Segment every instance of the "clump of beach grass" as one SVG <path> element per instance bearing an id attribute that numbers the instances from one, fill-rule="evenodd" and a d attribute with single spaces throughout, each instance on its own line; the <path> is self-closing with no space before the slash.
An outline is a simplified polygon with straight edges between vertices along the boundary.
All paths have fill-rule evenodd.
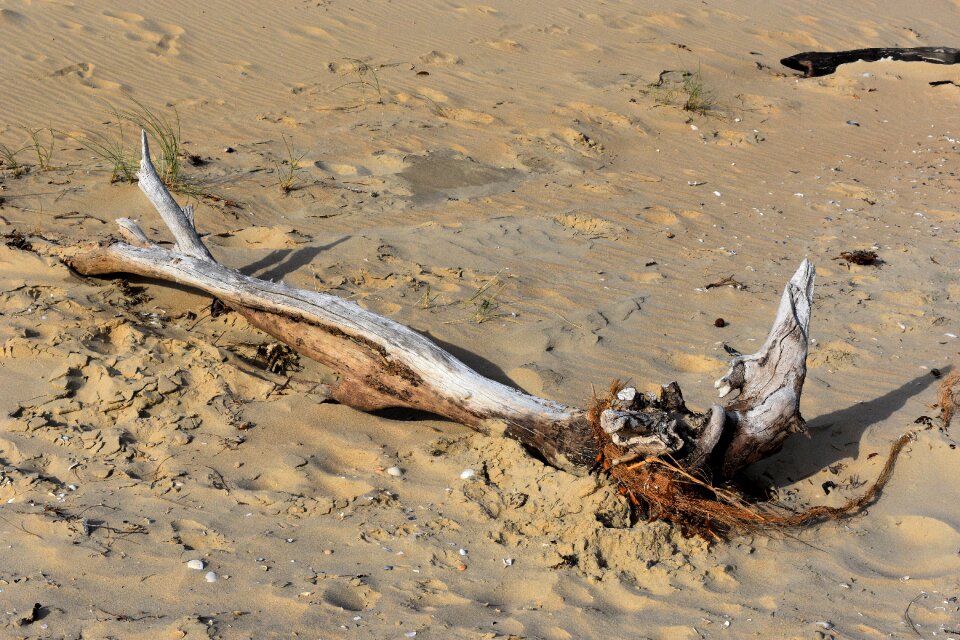
<path id="1" fill-rule="evenodd" d="M 72 139 L 109 165 L 111 169 L 111 183 L 119 182 L 134 183 L 137 179 L 137 161 L 134 155 L 128 151 L 125 143 L 122 123 L 117 123 L 116 128 L 118 133 L 117 137 L 91 132 L 85 132 L 82 136 L 70 135 Z"/>
<path id="2" fill-rule="evenodd" d="M 17 158 L 18 154 L 26 149 L 26 146 L 18 148 L 12 148 L 0 142 L 0 165 L 11 171 L 13 177 L 19 177 L 24 173 L 25 169 Z"/>
<path id="3" fill-rule="evenodd" d="M 286 195 L 296 187 L 298 180 L 298 173 L 303 170 L 301 163 L 307 153 L 296 154 L 286 137 L 282 136 L 286 152 L 286 157 L 281 161 L 275 162 L 278 178 L 278 184 L 282 192 Z"/>
<path id="4" fill-rule="evenodd" d="M 657 82 L 650 85 L 651 91 L 657 104 L 678 107 L 687 112 L 702 116 L 720 115 L 720 110 L 715 92 L 708 87 L 700 70 L 694 72 L 686 69 L 677 71 L 666 71 L 662 72 Z"/>
<path id="5" fill-rule="evenodd" d="M 153 110 L 137 100 L 130 98 L 135 106 L 125 109 L 113 110 L 117 118 L 128 122 L 145 131 L 155 142 L 160 154 L 156 161 L 158 174 L 166 185 L 176 191 L 182 191 L 186 186 L 182 179 L 183 157 L 180 119 L 177 110 L 173 107 L 171 116 L 157 110 Z"/>
<path id="6" fill-rule="evenodd" d="M 56 146 L 54 131 L 51 129 L 23 127 L 30 137 L 31 142 L 27 144 L 24 148 L 29 148 L 33 150 L 38 160 L 38 166 L 41 171 L 51 171 L 54 167 L 52 161 Z M 49 136 L 49 142 L 44 142 L 42 134 L 45 130 Z"/>

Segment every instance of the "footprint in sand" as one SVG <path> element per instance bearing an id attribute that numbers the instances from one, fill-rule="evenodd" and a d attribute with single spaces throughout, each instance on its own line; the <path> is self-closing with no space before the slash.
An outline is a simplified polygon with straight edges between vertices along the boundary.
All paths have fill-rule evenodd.
<path id="1" fill-rule="evenodd" d="M 193 520 L 187 519 L 173 520 L 170 525 L 173 534 L 171 540 L 175 544 L 181 545 L 184 549 L 189 551 L 194 550 L 204 552 L 215 550 L 231 550 L 232 541 L 215 529 Z"/>
<path id="2" fill-rule="evenodd" d="M 124 36 L 131 41 L 149 43 L 148 50 L 158 56 L 179 55 L 178 45 L 179 38 L 186 32 L 180 25 L 160 23 L 134 12 L 122 11 L 107 11 L 102 12 L 103 17 L 112 24 L 124 30 Z"/>
<path id="3" fill-rule="evenodd" d="M 355 578 L 348 584 L 333 584 L 324 591 L 322 598 L 325 603 L 342 610 L 358 612 L 374 607 L 380 598 L 381 594 L 362 582 L 359 578 Z"/>
<path id="4" fill-rule="evenodd" d="M 518 42 L 511 39 L 498 39 L 496 40 L 491 40 L 483 42 L 489 47 L 501 51 L 515 53 L 519 53 L 525 51 L 526 47 Z"/>
<path id="5" fill-rule="evenodd" d="M 492 7 L 485 5 L 474 5 L 472 6 L 459 7 L 455 10 L 461 13 L 481 14 L 487 16 L 495 16 L 499 14 L 498 10 Z"/>
<path id="6" fill-rule="evenodd" d="M 643 211 L 642 216 L 646 221 L 654 225 L 667 227 L 675 225 L 679 223 L 679 218 L 675 213 L 666 207 L 659 205 L 654 205 Z"/>
<path id="7" fill-rule="evenodd" d="M 83 79 L 90 79 L 93 75 L 94 65 L 84 62 L 74 64 L 64 67 L 52 73 L 51 76 L 56 77 L 64 77 L 70 75 L 75 75 Z"/>
<path id="8" fill-rule="evenodd" d="M 95 64 L 84 62 L 80 62 L 59 69 L 50 74 L 54 78 L 74 79 L 90 89 L 105 89 L 113 91 L 117 91 L 125 89 L 124 85 L 112 81 L 95 78 Z"/>
<path id="9" fill-rule="evenodd" d="M 314 25 L 298 25 L 286 31 L 287 33 L 295 38 L 313 43 L 320 42 L 331 43 L 336 41 L 335 37 L 326 29 L 322 27 Z"/>
<path id="10" fill-rule="evenodd" d="M 441 52 L 436 50 L 430 52 L 419 57 L 419 61 L 424 64 L 442 66 L 459 65 L 463 64 L 462 58 L 452 53 Z"/>

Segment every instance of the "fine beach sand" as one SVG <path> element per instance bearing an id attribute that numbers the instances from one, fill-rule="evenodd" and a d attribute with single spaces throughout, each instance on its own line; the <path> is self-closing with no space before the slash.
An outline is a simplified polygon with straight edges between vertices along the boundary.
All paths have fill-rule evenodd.
<path id="1" fill-rule="evenodd" d="M 960 347 L 960 67 L 891 62 L 845 64 L 832 76 L 803 80 L 777 62 L 799 51 L 959 44 L 960 3 L 930 1 L 919 14 L 908 3 L 746 2 L 378 2 L 211 0 L 202 3 L 10 0 L 0 10 L 0 141 L 13 152 L 30 141 L 24 127 L 56 132 L 49 171 L 29 147 L 0 170 L 0 428 L 0 636 L 14 638 L 815 638 L 960 637 L 960 455 L 952 433 L 935 419 L 936 375 L 958 366 Z M 134 101 L 182 124 L 184 175 L 201 232 L 217 259 L 248 274 L 346 297 L 429 335 L 484 374 L 545 397 L 581 405 L 616 377 L 649 391 L 677 379 L 692 407 L 708 407 L 731 348 L 752 352 L 766 335 L 783 286 L 804 256 L 818 269 L 803 412 L 811 428 L 748 473 L 789 507 L 843 504 L 876 478 L 890 444 L 906 431 L 917 430 L 879 501 L 857 517 L 772 536 L 746 536 L 709 544 L 658 523 L 632 523 L 625 501 L 603 481 L 560 473 L 530 457 L 514 442 L 481 436 L 459 425 L 399 411 L 373 416 L 322 400 L 331 373 L 308 361 L 276 367 L 274 342 L 231 313 L 212 318 L 208 296 L 136 278 L 82 279 L 52 258 L 11 246 L 14 229 L 37 247 L 105 240 L 118 216 L 136 217 L 156 240 L 170 238 L 136 185 L 110 182 L 110 166 L 76 141 L 86 134 L 116 135 L 115 109 L 130 109 Z M 683 69 L 701 92 L 706 113 L 684 110 Z M 834 258 L 855 249 L 877 251 L 879 265 L 848 265 Z M 278 183 L 303 153 L 290 193 Z M 123 138 L 131 154 L 137 131 L 127 122 Z M 706 287 L 731 276 L 744 287 Z"/>

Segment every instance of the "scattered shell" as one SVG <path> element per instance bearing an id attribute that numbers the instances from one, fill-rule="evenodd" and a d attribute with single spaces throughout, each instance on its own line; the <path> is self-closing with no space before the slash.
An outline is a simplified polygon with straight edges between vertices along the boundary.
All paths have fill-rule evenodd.
<path id="1" fill-rule="evenodd" d="M 835 625 L 832 622 L 828 621 L 817 621 L 816 625 L 824 629 L 829 630 L 833 629 Z"/>
<path id="2" fill-rule="evenodd" d="M 210 571 L 205 574 L 205 579 L 208 583 L 212 583 L 217 581 L 218 580 L 218 576 L 215 572 L 211 571 Z"/>
<path id="3" fill-rule="evenodd" d="M 472 478 L 475 476 L 475 472 L 472 468 L 467 468 L 462 471 L 459 476 L 461 480 L 467 480 Z"/>
<path id="4" fill-rule="evenodd" d="M 323 554 L 326 555 L 332 555 L 334 554 L 334 550 L 329 548 L 323 550 Z"/>
<path id="5" fill-rule="evenodd" d="M 468 567 L 464 564 L 460 563 L 456 567 L 458 571 L 465 571 L 467 568 Z"/>
<path id="6" fill-rule="evenodd" d="M 391 466 L 385 470 L 388 475 L 395 477 L 399 477 L 403 475 L 403 470 L 396 466 Z"/>
<path id="7" fill-rule="evenodd" d="M 511 558 L 503 558 L 502 560 L 504 567 L 508 567 L 513 565 L 515 559 Z"/>
<path id="8" fill-rule="evenodd" d="M 192 559 L 186 563 L 188 568 L 195 570 L 202 570 L 205 566 L 204 562 L 199 559 Z"/>
<path id="9" fill-rule="evenodd" d="M 408 638 L 412 638 L 416 636 L 418 632 L 414 631 L 409 631 L 411 632 L 407 632 L 403 635 Z"/>
<path id="10" fill-rule="evenodd" d="M 861 126 L 860 123 L 854 120 L 848 120 L 847 119 L 846 124 L 853 126 L 859 127 Z"/>
<path id="11" fill-rule="evenodd" d="M 463 556 L 467 556 L 468 555 L 468 551 L 466 549 L 462 548 L 460 549 L 459 550 L 459 555 Z"/>

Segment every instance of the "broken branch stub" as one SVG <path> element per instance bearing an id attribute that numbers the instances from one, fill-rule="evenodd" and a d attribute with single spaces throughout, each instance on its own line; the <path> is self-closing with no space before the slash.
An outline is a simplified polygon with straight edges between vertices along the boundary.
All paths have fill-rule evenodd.
<path id="1" fill-rule="evenodd" d="M 778 451 L 789 434 L 804 429 L 805 423 L 800 413 L 799 403 L 806 372 L 810 318 L 816 268 L 805 259 L 784 289 L 775 321 L 765 342 L 757 353 L 733 358 L 728 372 L 714 384 L 722 399 L 736 389 L 740 394 L 724 408 L 727 420 L 732 426 L 720 466 L 724 476 L 730 477 L 742 468 Z"/>
<path id="2" fill-rule="evenodd" d="M 691 470 L 730 474 L 772 452 L 790 432 L 802 426 L 798 403 L 805 370 L 806 342 L 814 268 L 805 260 L 787 288 L 769 338 L 759 353 L 735 359 L 721 386 L 740 389 L 740 396 L 725 409 L 715 404 L 705 415 L 688 410 L 676 383 L 665 386 L 659 398 L 647 398 L 634 390 L 623 390 L 593 424 L 586 410 L 530 395 L 482 376 L 425 337 L 403 325 L 364 309 L 352 301 L 247 276 L 216 263 L 195 229 L 192 208 L 179 206 L 157 175 L 150 158 L 148 140 L 143 133 L 140 186 L 177 240 L 172 251 L 153 243 L 133 220 L 118 220 L 127 242 L 115 242 L 64 255 L 64 260 L 80 274 L 91 275 L 125 272 L 171 281 L 205 291 L 245 317 L 253 325 L 334 370 L 341 379 L 330 391 L 333 399 L 363 411 L 402 406 L 430 412 L 464 424 L 482 432 L 514 438 L 558 468 L 584 474 L 592 469 L 610 441 L 632 461 L 668 456 Z"/>

